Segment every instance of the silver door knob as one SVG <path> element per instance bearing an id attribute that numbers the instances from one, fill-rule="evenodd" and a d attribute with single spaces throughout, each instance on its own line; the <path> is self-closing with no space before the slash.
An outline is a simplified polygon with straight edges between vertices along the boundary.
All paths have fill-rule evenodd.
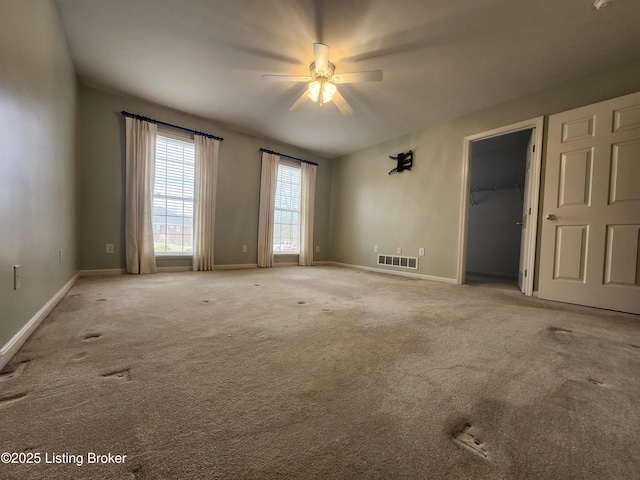
<path id="1" fill-rule="evenodd" d="M 545 218 L 552 221 L 557 219 L 557 217 L 553 214 L 547 214 Z"/>

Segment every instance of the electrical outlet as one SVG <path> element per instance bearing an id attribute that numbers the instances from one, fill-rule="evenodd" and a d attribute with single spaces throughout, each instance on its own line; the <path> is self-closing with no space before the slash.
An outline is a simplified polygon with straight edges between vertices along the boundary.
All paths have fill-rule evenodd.
<path id="1" fill-rule="evenodd" d="M 419 248 L 419 256 L 424 256 L 425 254 L 425 249 L 423 248 Z"/>
<path id="2" fill-rule="evenodd" d="M 61 248 L 59 251 L 59 263 L 62 264 L 63 262 L 63 251 Z"/>
<path id="3" fill-rule="evenodd" d="M 112 244 L 106 244 L 106 253 L 109 254 L 113 254 L 114 252 L 114 245 Z"/>
<path id="4" fill-rule="evenodd" d="M 242 248 L 243 253 L 247 253 L 248 251 L 248 247 L 247 245 L 243 245 Z"/>
<path id="5" fill-rule="evenodd" d="M 397 247 L 396 252 L 397 250 L 397 254 L 401 254 L 402 253 L 402 249 L 401 247 Z"/>
<path id="6" fill-rule="evenodd" d="M 15 265 L 13 266 L 14 276 L 14 290 L 20 289 L 21 285 L 21 266 L 19 265 Z"/>
<path id="7" fill-rule="evenodd" d="M 378 245 L 375 245 L 374 248 L 374 253 L 378 253 L 379 250 Z"/>
<path id="8" fill-rule="evenodd" d="M 321 252 L 320 251 L 320 246 L 316 246 L 315 251 L 317 253 Z"/>

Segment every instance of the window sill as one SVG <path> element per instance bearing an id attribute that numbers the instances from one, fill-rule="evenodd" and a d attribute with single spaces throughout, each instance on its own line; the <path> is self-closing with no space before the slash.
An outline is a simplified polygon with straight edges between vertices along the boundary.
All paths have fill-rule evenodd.
<path id="1" fill-rule="evenodd" d="M 156 260 L 157 259 L 189 259 L 193 258 L 193 254 L 182 254 L 184 253 L 179 254 L 157 253 L 155 255 Z"/>

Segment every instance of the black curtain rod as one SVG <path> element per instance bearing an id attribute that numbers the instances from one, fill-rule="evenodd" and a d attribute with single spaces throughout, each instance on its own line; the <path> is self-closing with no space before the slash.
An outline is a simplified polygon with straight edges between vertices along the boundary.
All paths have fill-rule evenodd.
<path id="1" fill-rule="evenodd" d="M 316 166 L 318 166 L 318 163 L 313 162 L 305 160 L 295 157 L 284 154 L 270 150 L 264 148 L 260 148 L 260 151 L 263 152 L 276 155 L 283 157 L 289 158 L 295 160 L 308 164 Z"/>
<path id="2" fill-rule="evenodd" d="M 194 134 L 201 135 L 205 137 L 222 141 L 225 140 L 221 137 L 191 129 L 168 123 L 156 120 L 151 118 L 138 115 L 130 113 L 125 111 L 121 111 L 121 114 L 125 116 L 145 121 L 178 129 L 190 132 Z"/>

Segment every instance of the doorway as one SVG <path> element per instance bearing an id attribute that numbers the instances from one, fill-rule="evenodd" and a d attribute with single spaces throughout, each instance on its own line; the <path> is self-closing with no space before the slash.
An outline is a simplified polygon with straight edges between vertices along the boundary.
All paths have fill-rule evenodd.
<path id="1" fill-rule="evenodd" d="M 520 263 L 521 236 L 523 224 L 522 218 L 527 157 L 527 151 L 531 136 L 532 129 L 472 141 L 471 158 L 470 191 L 470 206 L 467 227 L 466 279 L 468 284 L 497 284 L 517 286 Z"/>
<path id="2" fill-rule="evenodd" d="M 542 117 L 535 119 L 466 137 L 464 147 L 463 177 L 458 274 L 458 284 L 512 285 L 527 295 L 532 295 L 540 179 Z"/>

